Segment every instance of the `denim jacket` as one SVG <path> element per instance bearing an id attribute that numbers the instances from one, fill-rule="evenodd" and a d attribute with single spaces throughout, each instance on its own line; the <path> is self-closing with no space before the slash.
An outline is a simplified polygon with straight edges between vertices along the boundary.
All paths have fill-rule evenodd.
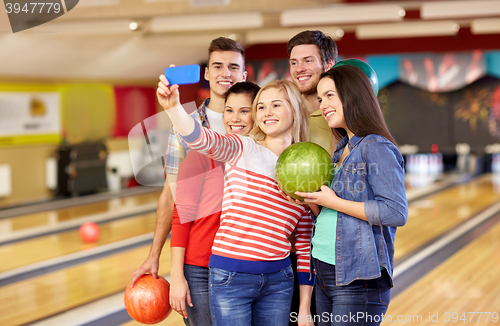
<path id="1" fill-rule="evenodd" d="M 394 241 L 397 227 L 405 225 L 408 217 L 408 207 L 405 190 L 404 179 L 404 166 L 403 157 L 395 145 L 383 137 L 373 134 L 363 137 L 353 136 L 350 140 L 346 136 L 340 141 L 333 155 L 333 162 L 338 163 L 347 143 L 351 151 L 334 177 L 332 188 L 339 197 L 346 200 L 361 202 L 365 202 L 365 211 L 368 222 L 338 211 L 336 237 L 335 258 L 336 272 L 336 285 L 346 285 L 357 279 L 374 279 L 381 276 L 381 266 L 386 269 L 392 280 L 394 261 Z"/>

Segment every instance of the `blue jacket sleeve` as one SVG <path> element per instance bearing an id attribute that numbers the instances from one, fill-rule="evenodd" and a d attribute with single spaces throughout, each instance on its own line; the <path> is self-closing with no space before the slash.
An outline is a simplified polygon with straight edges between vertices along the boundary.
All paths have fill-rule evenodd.
<path id="1" fill-rule="evenodd" d="M 373 193 L 374 199 L 365 202 L 365 211 L 368 221 L 372 225 L 400 227 L 406 224 L 408 217 L 408 205 L 406 197 L 404 178 L 405 176 L 403 158 L 396 146 L 387 140 L 376 140 L 367 145 L 365 154 L 365 158 L 367 169 L 367 179 L 368 185 Z"/>

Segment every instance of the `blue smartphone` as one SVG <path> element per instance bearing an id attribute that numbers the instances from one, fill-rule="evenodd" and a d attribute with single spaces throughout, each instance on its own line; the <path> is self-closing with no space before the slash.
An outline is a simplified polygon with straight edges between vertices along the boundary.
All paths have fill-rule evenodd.
<path id="1" fill-rule="evenodd" d="M 187 65 L 181 66 L 169 67 L 165 69 L 165 76 L 168 80 L 171 85 L 177 84 L 178 85 L 191 84 L 198 83 L 200 79 L 200 67 L 197 63 L 192 65 Z"/>

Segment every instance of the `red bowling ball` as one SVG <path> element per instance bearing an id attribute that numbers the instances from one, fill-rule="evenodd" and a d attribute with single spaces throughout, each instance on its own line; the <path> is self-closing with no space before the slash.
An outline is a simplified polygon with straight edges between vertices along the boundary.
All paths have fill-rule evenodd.
<path id="1" fill-rule="evenodd" d="M 88 243 L 92 243 L 98 240 L 100 235 L 100 229 L 98 225 L 96 223 L 92 222 L 87 222 L 83 224 L 82 224 L 79 229 L 79 234 L 82 240 Z"/>
<path id="2" fill-rule="evenodd" d="M 133 287 L 129 283 L 124 295 L 124 303 L 127 311 L 132 318 L 137 321 L 144 324 L 155 324 L 164 320 L 171 313 L 172 309 L 169 302 L 169 296 L 170 286 L 169 282 L 160 276 L 156 280 L 152 275 L 146 274 L 139 278 Z"/>

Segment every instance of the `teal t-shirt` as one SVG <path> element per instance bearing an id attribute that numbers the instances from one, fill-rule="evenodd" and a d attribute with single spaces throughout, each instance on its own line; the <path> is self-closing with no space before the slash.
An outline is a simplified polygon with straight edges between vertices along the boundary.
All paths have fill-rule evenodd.
<path id="1" fill-rule="evenodd" d="M 327 207 L 323 207 L 315 222 L 315 232 L 311 242 L 312 246 L 311 253 L 312 257 L 329 264 L 335 265 L 335 247 L 338 212 L 335 210 Z M 335 175 L 341 166 L 341 165 L 335 170 Z M 382 265 L 380 268 L 381 271 L 385 269 Z"/>
<path id="2" fill-rule="evenodd" d="M 337 211 L 326 207 L 323 207 L 315 223 L 315 232 L 312 241 L 312 248 L 311 255 L 315 258 L 329 264 L 335 265 L 335 245 L 337 222 Z"/>
<path id="3" fill-rule="evenodd" d="M 311 255 L 315 258 L 329 264 L 335 265 L 335 245 L 337 222 L 337 211 L 327 207 L 323 207 L 315 222 L 315 232 L 311 242 L 312 246 Z M 335 174 L 341 166 L 335 169 Z"/>

